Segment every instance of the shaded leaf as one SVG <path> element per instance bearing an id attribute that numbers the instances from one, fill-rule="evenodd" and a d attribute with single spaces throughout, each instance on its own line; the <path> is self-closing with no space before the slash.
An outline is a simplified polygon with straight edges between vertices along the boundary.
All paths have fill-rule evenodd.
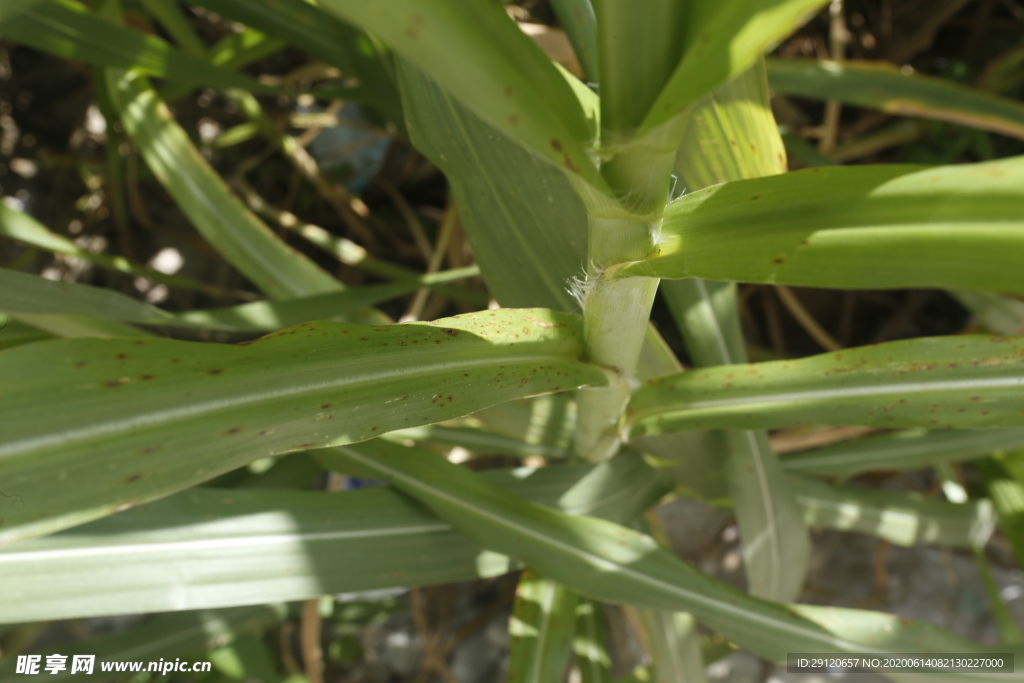
<path id="1" fill-rule="evenodd" d="M 1024 139 L 1024 106 L 1019 102 L 987 93 L 949 81 L 920 74 L 904 73 L 898 66 L 882 62 L 849 60 L 842 62 L 802 59 L 776 59 L 768 59 L 768 75 L 772 89 L 781 94 L 816 99 L 827 99 L 853 105 L 876 109 L 898 115 L 922 117 L 974 127 Z"/>
<path id="2" fill-rule="evenodd" d="M 793 476 L 790 480 L 809 526 L 859 532 L 876 536 L 896 545 L 909 546 L 924 544 L 935 544 L 968 549 L 984 546 L 996 525 L 995 513 L 989 500 L 980 500 L 962 505 L 914 493 L 832 486 L 823 482 Z"/>
<path id="3" fill-rule="evenodd" d="M 575 613 L 578 597 L 564 585 L 539 575 L 531 570 L 525 570 L 520 578 L 509 624 L 509 664 L 508 683 L 544 683 L 563 680 L 572 652 L 572 642 Z"/>
<path id="4" fill-rule="evenodd" d="M 944 630 L 927 624 L 868 611 L 800 605 L 787 607 L 748 596 L 697 571 L 651 539 L 627 528 L 592 518 L 572 517 L 528 503 L 491 485 L 473 473 L 441 460 L 427 461 L 415 450 L 379 441 L 338 448 L 354 465 L 376 475 L 425 503 L 475 543 L 522 559 L 531 567 L 558 580 L 571 582 L 577 591 L 610 602 L 677 611 L 687 611 L 728 638 L 769 659 L 784 660 L 787 652 L 977 652 L 980 648 Z M 1005 674 L 895 675 L 896 680 L 909 682 L 942 681 L 1005 680 Z"/>
<path id="5" fill-rule="evenodd" d="M 937 465 L 980 458 L 994 451 L 1024 448 L 1024 428 L 1011 429 L 941 430 L 928 431 L 921 429 L 914 429 L 875 435 L 835 444 L 825 447 L 784 456 L 781 461 L 784 470 L 791 473 L 845 478 L 876 470 L 913 470 Z"/>
<path id="6" fill-rule="evenodd" d="M 74 0 L 50 0 L 36 7 L 25 9 L 3 23 L 2 33 L 16 42 L 89 64 L 112 67 L 137 69 L 150 75 L 201 85 L 223 88 L 237 87 L 262 92 L 279 90 L 264 86 L 250 77 L 220 68 L 201 58 L 190 55 L 172 46 L 162 39 L 106 20 L 90 12 L 86 6 Z"/>
<path id="7" fill-rule="evenodd" d="M 23 542 L 0 552 L 0 623 L 190 609 L 306 599 L 327 594 L 446 583 L 500 574 L 514 568 L 511 559 L 476 547 L 427 510 L 392 489 L 381 487 L 337 493 L 287 491 L 276 489 L 214 489 L 198 487 L 64 532 Z M 565 467 L 488 472 L 482 476 L 516 495 L 572 513 L 631 515 L 663 491 L 643 468 L 626 469 L 573 465 Z M 623 482 L 633 499 L 628 503 L 615 488 L 594 486 L 594 479 Z M 340 461 L 328 449 L 315 452 L 327 465 L 337 465 Z M 0 498 L 0 515 L 7 511 L 16 498 Z"/>
<path id="8" fill-rule="evenodd" d="M 118 111 L 126 129 L 134 140 L 147 164 L 200 233 L 233 265 L 270 296 L 277 298 L 302 296 L 343 289 L 341 284 L 305 257 L 286 245 L 230 192 L 224 182 L 203 158 L 144 77 L 108 69 L 106 75 L 113 105 Z"/>

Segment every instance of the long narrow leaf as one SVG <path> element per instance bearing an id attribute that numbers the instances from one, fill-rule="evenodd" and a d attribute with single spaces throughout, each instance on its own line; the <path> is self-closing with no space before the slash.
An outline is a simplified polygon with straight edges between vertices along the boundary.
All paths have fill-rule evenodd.
<path id="1" fill-rule="evenodd" d="M 189 83 L 222 88 L 235 87 L 258 91 L 273 91 L 250 77 L 217 67 L 204 60 L 181 51 L 161 39 L 106 20 L 90 12 L 86 6 L 74 0 L 50 0 L 37 7 L 25 9 L 4 23 L 0 30 L 5 36 L 19 43 L 93 65 L 122 68 L 135 68 L 151 75 Z"/>
<path id="2" fill-rule="evenodd" d="M 57 282 L 26 273 L 0 268 L 0 311 L 11 313 L 45 314 L 54 313 L 68 313 L 115 320 L 155 324 L 167 321 L 173 317 L 162 310 L 111 290 L 73 283 Z"/>
<path id="3" fill-rule="evenodd" d="M 302 0 L 199 0 L 199 4 L 219 14 L 259 30 L 267 35 L 285 39 L 317 59 L 341 69 L 346 78 L 359 83 L 351 89 L 346 98 L 369 103 L 379 114 L 401 126 L 403 122 L 402 108 L 393 71 L 379 44 L 315 6 Z"/>
<path id="4" fill-rule="evenodd" d="M 1019 272 L 1024 262 L 1024 158 L 1018 157 L 987 163 L 926 169 L 903 166 L 874 166 L 814 168 L 778 176 L 734 182 L 693 193 L 673 202 L 666 210 L 660 256 L 623 267 L 619 274 L 675 278 L 694 276 L 712 279 L 845 288 L 946 287 L 1013 293 L 1024 292 Z"/>
<path id="5" fill-rule="evenodd" d="M 195 489 L 57 534 L 20 543 L 0 553 L 0 623 L 203 608 L 307 599 L 326 594 L 445 583 L 504 573 L 513 567 L 509 558 L 477 548 L 437 517 L 388 487 L 336 493 L 303 492 L 274 489 Z M 663 490 L 640 466 L 627 471 L 620 465 L 606 475 L 609 465 L 594 467 L 577 465 L 486 473 L 485 479 L 516 495 L 572 513 L 635 514 L 638 505 L 648 504 Z M 625 506 L 616 488 L 593 486 L 595 476 L 624 483 L 637 502 Z M 19 499 L 0 497 L 0 515 Z M 328 451 L 318 452 L 331 464 L 338 464 Z M 580 497 L 588 498 L 585 509 L 577 505 Z"/>
<path id="6" fill-rule="evenodd" d="M 691 614 L 659 610 L 641 610 L 640 614 L 646 628 L 646 638 L 653 662 L 653 683 L 706 683 L 707 679 L 695 621 Z"/>
<path id="7" fill-rule="evenodd" d="M 980 458 L 999 450 L 1012 450 L 1024 448 L 1024 428 L 1009 429 L 941 430 L 930 431 L 915 429 L 871 436 L 786 456 L 781 459 L 783 469 L 790 473 L 845 478 L 876 470 L 911 470 Z"/>
<path id="8" fill-rule="evenodd" d="M 757 597 L 788 602 L 799 596 L 810 554 L 809 535 L 766 433 L 746 430 L 724 434 L 725 456 L 717 459 L 728 482 L 739 527 L 749 591 Z M 760 59 L 754 66 L 701 99 L 683 119 L 685 134 L 675 159 L 683 180 L 691 190 L 734 180 L 784 173 L 786 169 L 782 143 L 770 106 L 763 64 Z M 663 287 L 663 294 L 683 334 L 688 351 L 698 367 L 745 363 L 747 356 L 739 319 L 736 283 L 722 283 L 694 278 L 682 281 L 668 281 Z"/>
<path id="9" fill-rule="evenodd" d="M 584 268 L 587 234 L 585 209 L 564 174 L 524 150 L 440 88 L 411 63 L 399 61 L 399 76 L 413 143 L 447 175 L 465 231 L 490 292 L 505 307 L 539 306 L 568 311 L 578 307 L 568 291 L 569 280 Z"/>
<path id="10" fill-rule="evenodd" d="M 247 345 L 204 344 L 166 340 L 84 340 L 45 342 L 0 353 L 0 409 L 7 425 L 0 436 L 0 479 L 25 500 L 24 508 L 5 515 L 0 544 L 58 530 L 179 490 L 268 455 L 366 439 L 388 431 L 451 419 L 502 401 L 605 381 L 604 370 L 578 362 L 581 346 L 578 318 L 538 310 L 490 311 L 423 324 L 363 327 L 321 321 L 279 332 Z"/>
<path id="11" fill-rule="evenodd" d="M 544 683 L 563 680 L 572 652 L 572 637 L 578 596 L 564 585 L 539 575 L 531 570 L 525 570 L 520 578 L 509 624 L 509 664 L 508 683 Z"/>
<path id="12" fill-rule="evenodd" d="M 727 82 L 747 69 L 769 48 L 797 28 L 819 7 L 825 4 L 824 0 L 725 0 L 720 2 L 701 2 L 689 3 L 685 20 L 685 32 L 682 58 L 661 93 L 650 109 L 639 131 L 641 136 L 656 132 L 659 127 L 670 126 L 681 117 L 689 106 L 721 84 Z"/>
<path id="13" fill-rule="evenodd" d="M 325 0 L 321 5 L 327 10 L 379 37 L 396 53 L 415 65 L 489 123 L 535 154 L 567 172 L 578 174 L 588 183 L 600 188 L 600 177 L 588 154 L 588 146 L 596 135 L 595 121 L 588 121 L 571 85 L 545 55 L 514 24 L 499 5 L 491 3 L 466 3 L 458 0 L 395 0 L 385 3 L 356 0 Z"/>
<path id="14" fill-rule="evenodd" d="M 285 605 L 264 605 L 220 610 L 206 610 L 162 616 L 114 635 L 65 644 L 44 650 L 43 654 L 54 653 L 70 657 L 76 654 L 96 655 L 93 676 L 101 673 L 103 663 L 116 662 L 171 660 L 192 655 L 197 661 L 210 649 L 230 643 L 239 635 L 260 632 L 284 619 L 286 615 Z M 10 658 L 0 662 L 0 677 L 11 681 L 15 675 L 16 659 Z M 76 680 L 80 674 L 72 674 L 70 665 L 64 671 L 47 674 L 48 680 Z M 119 674 L 111 672 L 105 680 L 129 679 L 133 674 Z"/>
<path id="15" fill-rule="evenodd" d="M 787 652 L 981 652 L 981 648 L 937 627 L 880 613 L 846 609 L 779 605 L 750 597 L 697 571 L 643 534 L 600 520 L 568 516 L 523 501 L 498 489 L 467 470 L 440 461 L 427 462 L 415 450 L 379 441 L 339 448 L 354 463 L 422 501 L 469 538 L 484 547 L 524 559 L 532 567 L 558 580 L 571 581 L 580 592 L 611 602 L 688 612 L 735 642 L 773 660 L 784 660 Z M 897 674 L 892 677 L 902 682 L 1008 680 L 1005 674 L 957 674 Z"/>
<path id="16" fill-rule="evenodd" d="M 881 62 L 812 60 L 802 59 L 769 59 L 768 76 L 773 90 L 782 94 L 818 99 L 829 99 L 853 105 L 867 107 L 895 114 L 941 120 L 991 131 L 1024 139 L 1024 106 L 1020 102 L 986 93 L 938 78 L 905 73 L 897 66 Z"/>
<path id="17" fill-rule="evenodd" d="M 224 182 L 202 157 L 145 78 L 137 74 L 107 69 L 106 74 L 113 105 L 119 112 L 126 129 L 136 142 L 146 163 L 200 232 L 230 262 L 264 291 L 275 298 L 302 296 L 343 289 L 341 284 L 306 258 L 286 245 L 230 192 Z"/>
<path id="18" fill-rule="evenodd" d="M 8 23 L 10 19 L 31 8 L 36 5 L 40 4 L 45 0 L 5 0 L 0 7 L 0 26 Z"/>
<path id="19" fill-rule="evenodd" d="M 1024 375 L 1024 337 L 963 336 L 915 339 L 825 354 L 798 360 L 704 369 L 649 382 L 634 394 L 629 407 L 629 431 L 636 435 L 705 427 L 770 428 L 817 422 L 892 427 L 924 426 L 932 428 L 1024 426 Z"/>
<path id="20" fill-rule="evenodd" d="M 341 291 L 273 302 L 253 302 L 227 308 L 191 311 L 180 314 L 165 322 L 168 326 L 196 326 L 211 329 L 253 331 L 271 331 L 315 320 L 326 320 L 347 321 L 350 314 L 366 307 L 413 292 L 422 287 L 428 287 L 479 274 L 479 267 L 466 267 L 392 283 L 351 288 Z"/>
<path id="21" fill-rule="evenodd" d="M 981 500 L 963 504 L 956 504 L 941 499 L 927 498 L 918 494 L 831 486 L 826 483 L 800 477 L 792 477 L 791 482 L 809 526 L 860 532 L 873 535 L 897 545 L 908 546 L 923 544 L 936 544 L 967 549 L 984 547 L 996 523 L 994 510 L 990 501 Z"/>

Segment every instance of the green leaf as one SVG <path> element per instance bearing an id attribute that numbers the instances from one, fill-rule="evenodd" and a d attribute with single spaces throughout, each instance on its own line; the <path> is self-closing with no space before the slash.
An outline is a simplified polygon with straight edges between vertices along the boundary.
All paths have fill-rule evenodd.
<path id="1" fill-rule="evenodd" d="M 987 163 L 933 168 L 882 166 L 814 168 L 778 176 L 727 183 L 682 197 L 667 207 L 658 257 L 624 266 L 616 274 L 676 278 L 695 276 L 712 279 L 845 288 L 945 287 L 1023 293 L 1019 255 L 1024 246 L 1024 156 Z"/>
<path id="2" fill-rule="evenodd" d="M 119 272 L 138 275 L 176 287 L 206 291 L 217 296 L 225 296 L 225 291 L 182 276 L 170 275 L 148 268 L 134 264 L 123 257 L 102 253 L 94 253 L 79 246 L 70 240 L 49 230 L 28 214 L 11 207 L 0 201 L 0 235 L 24 244 L 52 253 L 76 257 L 99 267 Z"/>
<path id="3" fill-rule="evenodd" d="M 917 429 L 874 435 L 825 447 L 784 456 L 781 460 L 783 469 L 790 473 L 845 478 L 876 470 L 909 470 L 926 468 L 941 464 L 977 459 L 998 450 L 1011 450 L 1024 448 L 1024 428 L 1011 429 L 941 430 L 929 431 Z"/>
<path id="4" fill-rule="evenodd" d="M 1009 297 L 983 292 L 963 290 L 954 290 L 949 293 L 962 305 L 970 311 L 974 317 L 993 333 L 1009 335 L 1024 333 L 1024 301 Z"/>
<path id="5" fill-rule="evenodd" d="M 321 595 L 454 582 L 504 573 L 514 568 L 510 558 L 479 549 L 423 507 L 391 488 L 376 487 L 339 493 L 286 491 L 278 489 L 193 489 L 76 528 L 0 550 L 0 623 L 75 618 L 301 600 Z M 652 481 L 639 467 L 627 473 L 620 466 L 610 474 L 601 474 L 609 467 L 571 466 L 489 472 L 482 476 L 496 485 L 524 498 L 569 512 L 578 512 L 580 496 L 589 497 L 585 512 L 628 514 L 636 512 L 637 502 L 624 507 L 616 489 L 594 487 L 593 478 L 614 476 L 638 483 Z M 646 492 L 630 487 L 639 501 L 649 502 L 658 489 L 648 484 Z M 327 464 L 340 464 L 329 449 L 316 452 Z M 8 500 L 0 496 L 0 514 Z"/>
<path id="6" fill-rule="evenodd" d="M 148 166 L 202 235 L 233 265 L 261 289 L 274 298 L 287 298 L 340 290 L 342 285 L 311 261 L 286 245 L 230 192 L 224 182 L 203 158 L 145 78 L 137 74 L 107 70 L 106 75 L 113 106 L 118 110 L 126 129 L 135 141 Z"/>
<path id="7" fill-rule="evenodd" d="M 715 449 L 715 462 L 704 465 L 714 469 L 723 468 L 739 526 L 749 590 L 754 596 L 783 601 L 795 600 L 801 590 L 810 554 L 809 535 L 766 433 L 744 430 L 724 434 L 724 449 Z M 781 139 L 771 111 L 762 61 L 701 99 L 684 118 L 685 136 L 675 158 L 684 181 L 694 189 L 726 181 L 784 173 L 786 168 Z M 722 283 L 695 278 L 664 284 L 663 294 L 683 334 L 689 352 L 696 365 L 703 367 L 747 362 L 747 357 L 739 317 L 735 283 Z"/>
<path id="8" fill-rule="evenodd" d="M 0 26 L 8 23 L 11 19 L 16 17 L 23 12 L 32 8 L 37 5 L 41 4 L 44 0 L 5 0 L 0 6 Z"/>
<path id="9" fill-rule="evenodd" d="M 573 517 L 535 505 L 504 492 L 467 470 L 437 459 L 428 462 L 417 450 L 377 441 L 338 449 L 353 463 L 423 502 L 475 543 L 495 551 L 522 558 L 529 566 L 558 581 L 571 582 L 577 591 L 607 602 L 693 613 L 696 618 L 733 641 L 771 660 L 784 660 L 787 652 L 975 652 L 983 649 L 932 625 L 868 611 L 800 605 L 789 607 L 756 599 L 705 575 L 658 545 L 652 538 L 603 520 Z M 962 682 L 997 679 L 984 674 L 928 674 L 928 681 Z M 923 676 L 892 676 L 898 681 L 924 682 Z"/>
<path id="10" fill-rule="evenodd" d="M 652 683 L 706 683 L 707 679 L 695 621 L 691 614 L 659 610 L 639 610 L 646 630 L 646 640 L 653 663 L 653 675 Z"/>
<path id="11" fill-rule="evenodd" d="M 131 298 L 118 292 L 97 287 L 49 280 L 41 277 L 0 267 L 0 310 L 9 313 L 47 314 L 62 313 L 90 316 L 104 319 L 154 324 L 165 322 L 173 318 L 170 314 L 158 308 Z"/>
<path id="12" fill-rule="evenodd" d="M 939 498 L 930 498 L 914 492 L 898 492 L 847 487 L 835 487 L 823 482 L 801 477 L 791 477 L 790 481 L 809 526 L 859 532 L 876 536 L 896 545 L 911 546 L 922 544 L 936 544 L 967 549 L 984 547 L 996 524 L 995 512 L 990 501 L 980 500 L 959 505 Z"/>
<path id="13" fill-rule="evenodd" d="M 279 622 L 286 616 L 284 605 L 263 605 L 220 610 L 206 610 L 167 615 L 163 615 L 114 635 L 72 643 L 65 643 L 58 647 L 45 649 L 41 654 L 55 653 L 70 656 L 77 654 L 97 655 L 93 675 L 100 674 L 102 662 L 144 661 L 171 660 L 175 658 L 201 655 L 211 649 L 231 642 L 238 636 L 249 633 L 259 633 Z M 0 661 L 0 676 L 10 681 L 15 675 L 15 659 L 11 658 Z M 70 665 L 65 671 L 55 674 L 47 674 L 48 680 L 76 680 L 80 676 L 70 674 Z M 105 680 L 130 678 L 132 674 L 106 674 Z"/>
<path id="14" fill-rule="evenodd" d="M 608 146 L 618 141 L 617 137 L 633 132 L 640 125 L 679 61 L 682 42 L 684 3 L 673 0 L 652 0 L 640 11 L 628 0 L 595 0 L 596 24 L 600 79 L 602 144 Z"/>
<path id="15" fill-rule="evenodd" d="M 882 62 L 793 59 L 768 59 L 768 76 L 773 90 L 781 94 L 816 99 L 829 99 L 852 105 L 876 109 L 893 114 L 934 119 L 982 129 L 1018 138 L 1024 138 L 1024 106 L 1020 102 L 990 94 L 945 80 L 912 73 L 904 73 L 898 66 Z"/>
<path id="16" fill-rule="evenodd" d="M 323 0 L 323 8 L 377 36 L 397 54 L 413 64 L 493 126 L 541 158 L 570 173 L 577 174 L 596 188 L 603 185 L 587 150 L 596 134 L 595 121 L 588 120 L 572 87 L 550 60 L 518 29 L 499 4 L 445 0 L 394 0 L 383 4 L 361 0 Z"/>
<path id="17" fill-rule="evenodd" d="M 474 266 L 430 274 L 417 278 L 385 284 L 361 286 L 340 291 L 272 302 L 268 301 L 253 302 L 225 308 L 189 311 L 175 316 L 163 323 L 172 326 L 195 326 L 211 329 L 245 331 L 271 331 L 315 320 L 329 320 L 348 321 L 349 314 L 384 301 L 413 292 L 423 287 L 430 287 L 468 277 L 479 275 L 479 268 Z"/>
<path id="18" fill-rule="evenodd" d="M 506 400 L 606 382 L 605 370 L 579 362 L 581 343 L 578 318 L 538 309 L 489 311 L 427 323 L 370 328 L 323 321 L 285 330 L 247 345 L 206 344 L 159 339 L 52 341 L 0 352 L 0 372 L 6 381 L 0 389 L 0 409 L 8 425 L 0 435 L 0 480 L 16 483 L 11 493 L 23 496 L 24 508 L 4 515 L 0 544 L 66 528 L 184 488 L 268 455 L 366 439 L 393 430 L 451 419 Z"/>
<path id="19" fill-rule="evenodd" d="M 628 411 L 628 430 L 635 435 L 696 428 L 772 428 L 817 422 L 888 427 L 924 426 L 933 428 L 1018 426 L 1024 424 L 1021 368 L 1024 364 L 1024 337 L 963 336 L 914 339 L 836 352 L 796 360 L 710 368 L 650 381 L 633 395 Z"/>
<path id="20" fill-rule="evenodd" d="M 599 82 L 596 17 L 591 0 L 552 0 L 551 5 L 558 18 L 560 25 L 564 28 L 582 68 L 586 79 L 592 82 Z"/>
<path id="21" fill-rule="evenodd" d="M 346 78 L 357 80 L 358 84 L 350 89 L 346 98 L 370 104 L 382 116 L 395 122 L 401 128 L 403 124 L 402 106 L 392 68 L 387 55 L 378 43 L 310 3 L 300 0 L 197 0 L 199 4 L 223 16 L 257 29 L 267 35 L 286 40 L 320 61 L 338 67 Z"/>
<path id="22" fill-rule="evenodd" d="M 751 67 L 735 78 L 721 85 L 697 102 L 682 119 L 683 142 L 676 155 L 676 165 L 681 175 L 680 182 L 691 192 L 724 182 L 782 174 L 787 171 L 785 150 L 771 109 L 763 59 L 759 59 Z"/>
<path id="23" fill-rule="evenodd" d="M 671 77 L 650 109 L 638 132 L 641 137 L 657 131 L 659 127 L 677 125 L 679 116 L 692 104 L 721 84 L 727 82 L 747 69 L 768 49 L 799 27 L 817 9 L 825 4 L 825 0 L 724 0 L 717 2 L 704 1 L 688 4 L 682 56 Z"/>
<path id="24" fill-rule="evenodd" d="M 794 495 L 785 478 L 765 432 L 746 430 L 729 430 L 725 435 L 727 447 L 724 468 L 740 529 L 749 592 L 755 596 L 777 601 L 791 601 L 796 599 L 803 585 L 810 554 L 810 540 Z"/>
<path id="25" fill-rule="evenodd" d="M 33 327 L 47 332 L 54 336 L 69 338 L 129 338 L 150 337 L 155 335 L 129 324 L 103 318 L 69 314 L 30 314 L 22 313 L 13 315 L 18 320 Z"/>
<path id="26" fill-rule="evenodd" d="M 990 497 L 998 515 L 1001 529 L 1009 541 L 1014 555 L 1019 565 L 1024 566 L 1024 482 L 1018 475 L 1024 460 L 1019 451 L 1002 458 L 985 461 L 979 465 Z"/>
<path id="27" fill-rule="evenodd" d="M 573 629 L 575 622 L 575 610 L 578 600 L 576 594 L 561 584 L 546 578 L 530 570 L 525 570 L 520 578 L 509 624 L 509 672 L 506 680 L 510 683 L 545 683 L 563 680 L 572 652 Z"/>
<path id="28" fill-rule="evenodd" d="M 402 59 L 397 64 L 412 142 L 446 174 L 467 236 L 490 292 L 505 307 L 541 306 L 570 312 L 578 307 L 567 290 L 570 279 L 582 272 L 586 253 L 587 234 L 585 209 L 564 174 L 526 151 L 444 91 L 410 63 Z"/>
<path id="29" fill-rule="evenodd" d="M 74 0 L 52 0 L 23 11 L 3 23 L 2 34 L 16 42 L 78 61 L 101 66 L 138 69 L 151 75 L 189 83 L 220 88 L 238 87 L 259 92 L 279 92 L 277 88 L 270 88 L 247 76 L 217 67 L 205 60 L 180 51 L 161 39 L 108 21 L 90 12 L 86 6 Z"/>
<path id="30" fill-rule="evenodd" d="M 602 607 L 599 602 L 586 598 L 580 598 L 576 606 L 575 633 L 573 640 L 573 648 L 576 658 L 576 666 L 579 671 L 581 683 L 609 683 L 611 676 L 611 661 L 607 648 L 607 639 Z"/>

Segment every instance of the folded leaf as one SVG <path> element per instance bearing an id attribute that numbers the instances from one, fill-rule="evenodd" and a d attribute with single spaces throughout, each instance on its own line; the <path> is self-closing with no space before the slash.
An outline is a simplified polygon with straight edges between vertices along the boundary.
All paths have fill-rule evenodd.
<path id="1" fill-rule="evenodd" d="M 822 423 L 896 427 L 923 426 L 932 428 L 1024 426 L 1024 375 L 1024 337 L 963 336 L 914 339 L 830 353 L 797 360 L 710 368 L 652 380 L 634 394 L 628 409 L 628 430 L 632 435 L 655 434 L 674 430 L 714 427 L 771 428 L 818 422 Z"/>
<path id="2" fill-rule="evenodd" d="M 365 439 L 393 430 L 451 419 L 506 400 L 607 381 L 604 370 L 580 362 L 581 344 L 578 318 L 538 309 L 489 311 L 422 324 L 365 327 L 318 321 L 282 331 L 247 345 L 206 344 L 159 339 L 52 341 L 0 352 L 0 409 L 7 425 L 0 435 L 0 480 L 25 501 L 22 509 L 4 511 L 0 544 L 65 528 L 187 487 L 254 460 L 279 453 Z"/>

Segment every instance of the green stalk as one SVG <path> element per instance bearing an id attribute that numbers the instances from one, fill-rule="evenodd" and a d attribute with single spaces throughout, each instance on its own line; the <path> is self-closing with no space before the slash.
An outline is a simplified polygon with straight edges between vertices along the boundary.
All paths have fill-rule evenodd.
<path id="1" fill-rule="evenodd" d="M 585 358 L 594 363 L 617 370 L 620 380 L 602 388 L 583 389 L 578 394 L 578 420 L 574 446 L 578 454 L 591 461 L 603 461 L 614 455 L 620 443 L 617 427 L 632 390 L 631 384 L 636 368 L 659 280 L 655 278 L 631 278 L 615 280 L 612 276 L 618 264 L 648 258 L 656 251 L 655 239 L 668 194 L 668 180 L 674 154 L 630 147 L 602 167 L 602 174 L 619 196 L 618 202 L 581 192 L 588 211 L 588 273 L 579 293 L 584 315 Z"/>

